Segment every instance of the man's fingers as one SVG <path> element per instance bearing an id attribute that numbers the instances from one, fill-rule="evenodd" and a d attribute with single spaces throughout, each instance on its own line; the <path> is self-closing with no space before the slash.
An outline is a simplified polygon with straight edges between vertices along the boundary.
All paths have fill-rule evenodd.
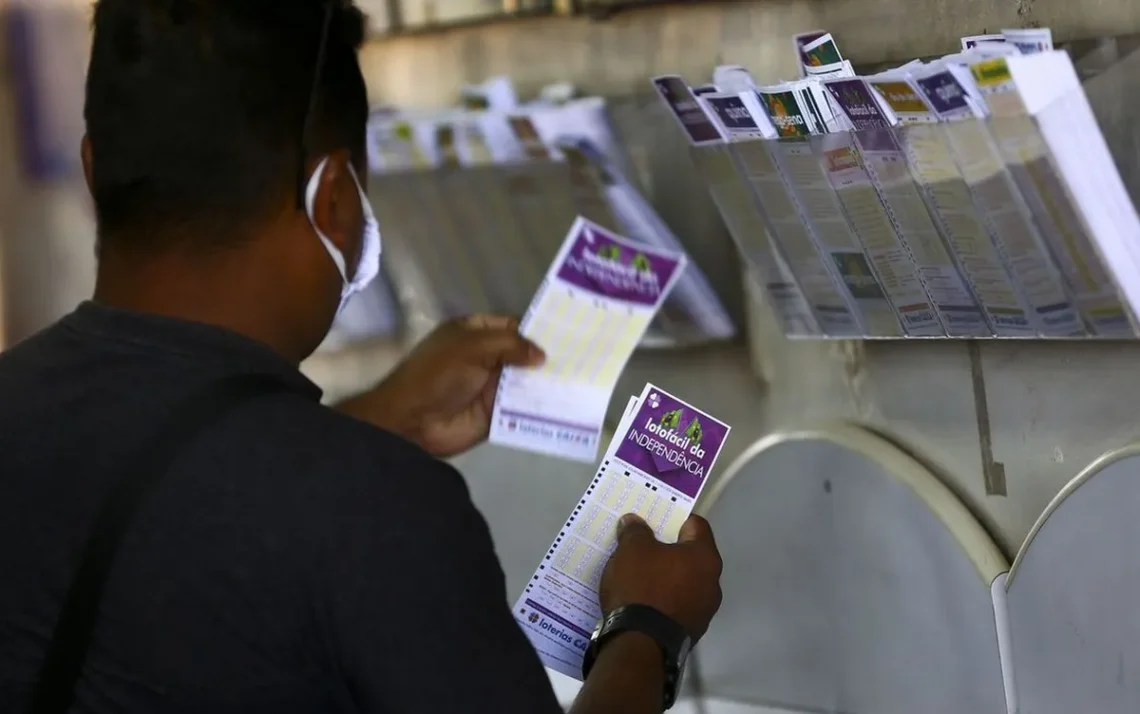
<path id="1" fill-rule="evenodd" d="M 462 319 L 462 324 L 466 327 L 476 329 L 488 329 L 518 331 L 519 320 L 515 317 L 491 314 L 475 314 Z"/>
<path id="2" fill-rule="evenodd" d="M 489 368 L 502 364 L 514 366 L 540 366 L 545 359 L 544 353 L 538 346 L 521 336 L 515 329 L 481 329 L 478 342 L 480 359 Z"/>
<path id="3" fill-rule="evenodd" d="M 617 537 L 619 544 L 631 543 L 637 540 L 648 540 L 655 541 L 656 539 L 653 532 L 644 520 L 635 514 L 630 513 L 625 515 L 619 520 L 617 528 Z"/>
<path id="4" fill-rule="evenodd" d="M 678 534 L 678 543 L 706 543 L 715 547 L 715 539 L 710 525 L 706 519 L 696 515 L 690 515 L 686 521 L 682 524 Z"/>

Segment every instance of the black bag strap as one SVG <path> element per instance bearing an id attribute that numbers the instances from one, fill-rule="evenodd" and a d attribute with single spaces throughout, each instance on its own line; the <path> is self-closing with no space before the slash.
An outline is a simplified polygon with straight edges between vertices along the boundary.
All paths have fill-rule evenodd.
<path id="1" fill-rule="evenodd" d="M 290 388 L 281 377 L 248 374 L 224 378 L 195 393 L 176 409 L 175 413 L 137 453 L 134 461 L 127 466 L 125 477 L 113 487 L 96 518 L 68 591 L 45 658 L 42 662 L 32 700 L 31 714 L 66 714 L 74 701 L 75 691 L 91 641 L 107 578 L 116 554 L 140 507 L 160 483 L 179 454 L 199 437 L 203 431 L 233 409 L 257 397 L 286 391 Z"/>

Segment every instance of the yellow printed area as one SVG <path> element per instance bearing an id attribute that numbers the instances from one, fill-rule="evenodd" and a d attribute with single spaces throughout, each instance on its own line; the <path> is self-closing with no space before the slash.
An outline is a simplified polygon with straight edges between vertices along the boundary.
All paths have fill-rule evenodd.
<path id="1" fill-rule="evenodd" d="M 666 542 L 675 542 L 678 536 L 680 528 L 688 517 L 683 510 L 675 507 L 670 513 L 666 519 L 658 534 L 661 539 Z"/>
<path id="2" fill-rule="evenodd" d="M 554 566 L 564 572 L 568 572 L 568 567 L 578 553 L 580 546 L 580 542 L 572 539 L 564 542 L 558 553 L 558 557 L 555 561 Z"/>
<path id="3" fill-rule="evenodd" d="M 567 564 L 565 572 L 583 584 L 593 585 L 600 581 L 600 577 L 604 569 L 605 562 L 600 551 L 590 548 L 582 548 L 575 555 Z"/>
<path id="4" fill-rule="evenodd" d="M 675 542 L 681 526 L 687 517 L 687 502 L 674 500 L 673 492 L 646 486 L 646 479 L 625 476 L 622 471 L 610 468 L 606 469 L 596 488 L 592 500 L 575 522 L 572 539 L 580 549 L 596 549 L 603 555 L 611 553 L 616 546 L 616 529 L 618 518 L 627 513 L 635 513 L 643 518 L 659 539 L 668 542 Z M 584 558 L 588 555 L 583 551 L 575 551 L 578 555 L 572 554 L 558 557 L 555 566 L 573 575 L 573 558 Z M 584 576 L 582 582 L 590 583 Z"/>
<path id="5" fill-rule="evenodd" d="M 1005 58 L 999 57 L 972 64 L 970 69 L 979 87 L 993 87 L 1012 80 Z"/>
<path id="6" fill-rule="evenodd" d="M 870 82 L 871 86 L 876 89 L 894 111 L 908 113 L 928 113 L 928 108 L 922 100 L 906 82 Z"/>
<path id="7" fill-rule="evenodd" d="M 1028 176 L 1043 203 L 1050 218 L 1061 234 L 1066 249 L 1086 288 L 1091 291 L 1097 289 L 1098 285 L 1092 269 L 1085 260 L 1072 227 L 1070 223 L 1062 217 L 1055 203 L 1055 199 L 1068 200 L 1064 197 L 1058 197 L 1053 190 L 1053 182 L 1044 179 L 1034 164 L 1027 164 L 1025 168 Z"/>
<path id="8" fill-rule="evenodd" d="M 557 287 L 547 292 L 528 323 L 527 335 L 546 351 L 547 361 L 537 372 L 562 381 L 570 381 L 609 388 L 617 378 L 630 353 L 636 345 L 637 338 L 647 326 L 647 319 L 643 314 L 625 308 L 611 306 L 599 300 L 577 298 Z"/>
<path id="9" fill-rule="evenodd" d="M 1123 319 L 1126 315 L 1117 302 L 1101 307 L 1088 308 L 1086 311 L 1091 317 L 1114 319 Z"/>
<path id="10" fill-rule="evenodd" d="M 595 499 L 603 503 L 608 502 L 608 500 L 615 490 L 620 489 L 622 482 L 620 477 L 611 471 L 607 470 L 604 476 L 597 486 Z"/>
<path id="11" fill-rule="evenodd" d="M 606 546 L 609 540 L 613 538 L 617 520 L 612 513 L 605 511 L 595 504 L 588 519 L 580 521 L 576 524 L 575 533 L 583 539 L 602 547 Z"/>
<path id="12" fill-rule="evenodd" d="M 603 502 L 605 506 L 611 510 L 616 512 L 621 510 L 633 491 L 634 485 L 633 480 L 626 478 L 618 486 L 611 490 Z"/>

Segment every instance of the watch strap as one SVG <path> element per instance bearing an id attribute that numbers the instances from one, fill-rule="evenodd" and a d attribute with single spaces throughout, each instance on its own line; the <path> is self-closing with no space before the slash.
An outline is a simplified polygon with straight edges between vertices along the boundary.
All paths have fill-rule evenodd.
<path id="1" fill-rule="evenodd" d="M 665 678 L 664 709 L 668 709 L 675 703 L 685 660 L 691 643 L 688 634 L 678 622 L 651 606 L 632 604 L 616 608 L 605 615 L 595 631 L 584 655 L 582 668 L 583 680 L 587 677 L 603 647 L 617 635 L 624 632 L 637 632 L 652 638 L 661 648 Z"/>

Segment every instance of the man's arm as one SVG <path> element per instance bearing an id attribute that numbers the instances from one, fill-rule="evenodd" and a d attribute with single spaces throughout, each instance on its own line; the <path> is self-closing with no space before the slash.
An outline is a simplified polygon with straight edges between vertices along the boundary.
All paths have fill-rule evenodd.
<path id="1" fill-rule="evenodd" d="M 463 480 L 451 466 L 410 451 L 402 460 L 388 458 L 339 496 L 342 519 L 324 548 L 328 558 L 316 587 L 324 594 L 318 611 L 323 613 L 330 648 L 361 711 L 409 714 L 562 714 L 545 669 L 512 615 L 502 573 L 486 523 L 471 502 Z M 658 644 L 643 635 L 631 633 L 619 635 L 604 647 L 571 713 L 576 714 L 660 714 L 664 688 L 664 659 Z"/>
<path id="2" fill-rule="evenodd" d="M 337 498 L 343 516 L 325 548 L 328 558 L 319 583 L 329 647 L 361 712 L 399 712 L 403 714 L 514 714 L 562 714 L 545 669 L 510 612 L 502 573 L 485 523 L 471 502 L 465 485 L 455 469 L 406 446 L 403 454 L 376 460 L 372 472 L 349 476 L 355 483 Z"/>
<path id="3" fill-rule="evenodd" d="M 587 680 L 570 710 L 570 714 L 661 714 L 663 705 L 665 680 L 663 654 L 659 645 L 648 636 L 632 632 L 620 634 L 601 651 Z"/>

